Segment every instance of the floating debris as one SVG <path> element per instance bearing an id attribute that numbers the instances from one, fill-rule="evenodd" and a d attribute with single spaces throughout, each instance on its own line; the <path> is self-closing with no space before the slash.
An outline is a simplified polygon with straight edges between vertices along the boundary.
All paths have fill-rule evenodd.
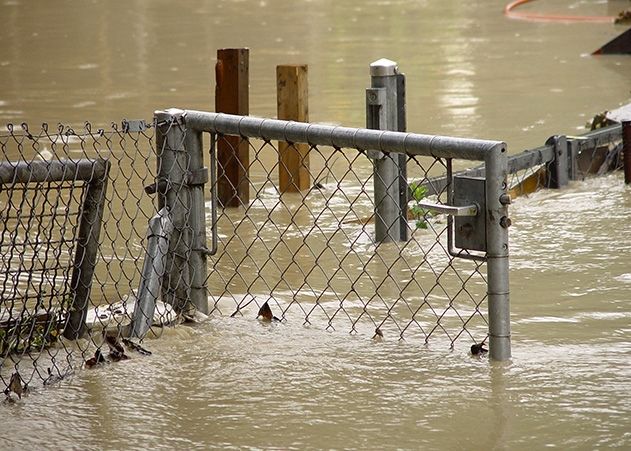
<path id="1" fill-rule="evenodd" d="M 273 315 L 272 311 L 268 303 L 268 301 L 266 301 L 261 307 L 258 312 L 257 319 L 260 318 L 265 321 L 270 322 L 275 321 L 279 323 L 280 319 Z"/>
<path id="2" fill-rule="evenodd" d="M 123 338 L 123 343 L 130 349 L 142 355 L 152 355 L 152 352 L 144 348 L 139 344 L 138 344 L 127 338 Z"/>
<path id="3" fill-rule="evenodd" d="M 621 11 L 618 15 L 614 20 L 614 24 L 626 24 L 631 23 L 631 9 L 626 9 L 628 10 Z"/>
<path id="4" fill-rule="evenodd" d="M 104 331 L 104 335 L 105 341 L 109 348 L 110 352 L 108 356 L 112 361 L 116 362 L 122 360 L 126 360 L 130 358 L 125 354 L 125 349 L 119 340 L 117 336 L 111 334 Z"/>
<path id="5" fill-rule="evenodd" d="M 96 349 L 94 356 L 86 361 L 85 364 L 86 368 L 92 368 L 98 365 L 100 365 L 107 362 L 100 349 Z"/>
<path id="6" fill-rule="evenodd" d="M 22 379 L 18 372 L 12 373 L 8 387 L 4 390 L 7 400 L 11 401 L 11 392 L 15 393 L 20 400 L 22 398 L 22 394 L 27 390 L 26 384 L 22 385 Z"/>
<path id="7" fill-rule="evenodd" d="M 484 341 L 478 344 L 473 344 L 471 347 L 471 354 L 476 356 L 478 355 L 482 355 L 488 352 L 488 349 L 485 348 L 485 343 Z"/>

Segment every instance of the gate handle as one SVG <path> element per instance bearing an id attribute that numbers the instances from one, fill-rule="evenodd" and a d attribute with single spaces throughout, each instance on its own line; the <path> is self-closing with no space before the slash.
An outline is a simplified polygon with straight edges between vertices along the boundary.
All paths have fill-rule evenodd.
<path id="1" fill-rule="evenodd" d="M 432 203 L 430 202 L 422 201 L 415 204 L 418 206 L 429 211 L 441 213 L 453 216 L 465 217 L 468 216 L 477 216 L 479 209 L 478 205 L 475 204 L 463 206 L 453 206 L 441 204 Z"/>

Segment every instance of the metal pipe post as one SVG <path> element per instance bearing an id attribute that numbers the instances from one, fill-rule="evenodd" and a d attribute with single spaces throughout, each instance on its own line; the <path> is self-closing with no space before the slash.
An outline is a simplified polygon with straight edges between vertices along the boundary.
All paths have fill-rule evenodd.
<path id="1" fill-rule="evenodd" d="M 546 145 L 551 145 L 554 149 L 553 160 L 548 165 L 549 177 L 548 184 L 548 188 L 553 188 L 558 189 L 563 187 L 568 184 L 569 178 L 568 157 L 568 148 L 566 136 L 552 136 L 546 141 Z"/>
<path id="2" fill-rule="evenodd" d="M 157 171 L 158 185 L 165 182 L 166 190 L 159 191 L 158 204 L 159 209 L 166 208 L 171 216 L 173 224 L 173 231 L 169 245 L 164 279 L 162 288 L 163 300 L 173 306 L 177 312 L 181 312 L 188 308 L 190 297 L 191 281 L 188 263 L 192 247 L 192 234 L 189 226 L 190 204 L 190 193 L 187 186 L 189 166 L 189 156 L 185 149 L 186 129 L 184 122 L 184 111 L 176 109 L 170 109 L 165 111 L 155 111 L 154 116 L 156 127 Z"/>
<path id="3" fill-rule="evenodd" d="M 191 210 L 188 216 L 188 226 L 192 235 L 190 257 L 188 262 L 191 279 L 190 284 L 190 301 L 197 310 L 204 314 L 208 314 L 208 298 L 206 282 L 207 276 L 207 267 L 206 224 L 204 190 L 204 186 L 208 181 L 208 169 L 204 167 L 203 144 L 202 132 L 188 129 L 186 134 L 185 143 L 185 148 L 188 154 L 189 165 L 188 178 L 188 189 L 190 193 L 190 206 Z"/>
<path id="4" fill-rule="evenodd" d="M 72 296 L 71 303 L 68 307 L 69 313 L 68 322 L 64 330 L 64 337 L 73 340 L 82 337 L 86 327 L 85 322 L 89 306 L 89 298 L 92 284 L 92 280 L 96 264 L 102 218 L 105 201 L 110 165 L 109 161 L 94 162 L 94 166 L 102 165 L 101 169 L 93 167 L 94 180 L 89 180 L 85 200 L 81 210 L 77 240 L 77 247 L 75 255 L 71 283 L 71 290 Z"/>
<path id="5" fill-rule="evenodd" d="M 163 208 L 155 216 L 150 219 L 147 235 L 147 249 L 142 271 L 138 297 L 133 313 L 131 335 L 142 339 L 152 325 L 156 302 L 160 296 L 163 278 L 165 274 L 166 259 L 169 247 L 170 237 L 173 229 L 173 225 L 167 209 Z"/>
<path id="6" fill-rule="evenodd" d="M 498 361 L 504 361 L 511 358 L 509 283 L 509 252 L 508 229 L 510 222 L 508 215 L 508 204 L 510 200 L 507 194 L 507 154 L 505 144 L 500 144 L 488 152 L 485 160 L 486 172 L 486 212 L 487 256 L 487 287 L 489 330 L 489 343 L 490 359 Z"/>
<path id="7" fill-rule="evenodd" d="M 407 221 L 407 206 L 409 198 L 409 190 L 407 176 L 407 162 L 408 156 L 405 154 L 399 154 L 398 158 L 399 172 L 399 204 L 401 209 L 401 213 L 399 217 L 400 231 L 400 239 L 407 242 L 409 229 Z M 407 132 L 406 102 L 406 90 L 405 75 L 397 72 L 397 132 Z"/>
<path id="8" fill-rule="evenodd" d="M 622 146 L 625 180 L 625 184 L 631 184 L 631 121 L 622 121 L 622 128 L 623 148 Z"/>
<path id="9" fill-rule="evenodd" d="M 375 212 L 375 238 L 377 242 L 398 241 L 407 239 L 401 232 L 401 217 L 406 214 L 407 205 L 401 205 L 400 180 L 406 176 L 401 171 L 402 162 L 398 154 L 377 152 L 368 154 L 373 159 L 374 167 L 373 171 Z M 370 64 L 371 88 L 367 90 L 367 128 L 396 131 L 399 129 L 397 92 L 398 78 L 398 68 L 395 62 L 385 59 L 381 59 Z"/>

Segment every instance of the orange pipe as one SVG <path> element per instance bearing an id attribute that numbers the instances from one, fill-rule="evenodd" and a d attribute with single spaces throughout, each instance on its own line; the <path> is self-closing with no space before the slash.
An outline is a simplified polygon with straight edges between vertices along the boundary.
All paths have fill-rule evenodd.
<path id="1" fill-rule="evenodd" d="M 529 13 L 512 11 L 519 6 L 533 1 L 535 0 L 515 0 L 504 7 L 504 14 L 508 17 L 514 19 L 543 22 L 581 22 L 604 23 L 612 23 L 615 18 L 611 16 L 593 16 L 559 15 L 553 14 Z"/>

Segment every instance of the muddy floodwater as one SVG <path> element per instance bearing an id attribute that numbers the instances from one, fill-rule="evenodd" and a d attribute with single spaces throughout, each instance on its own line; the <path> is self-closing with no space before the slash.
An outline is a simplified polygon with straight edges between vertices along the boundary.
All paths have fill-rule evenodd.
<path id="1" fill-rule="evenodd" d="M 463 349 L 451 350 L 410 340 L 373 342 L 368 335 L 326 331 L 297 322 L 265 324 L 247 316 L 234 318 L 213 316 L 203 324 L 168 329 L 160 339 L 144 341 L 153 355 L 78 373 L 51 388 L 38 388 L 21 402 L 0 405 L 0 449 L 481 449 L 630 449 L 631 445 L 631 195 L 619 173 L 516 199 L 511 207 L 511 296 L 513 361 L 503 365 L 472 357 Z M 259 0 L 188 1 L 142 0 L 29 2 L 24 0 L 0 0 L 0 123 L 105 124 L 123 119 L 151 119 L 154 110 L 170 107 L 212 110 L 214 103 L 214 60 L 217 47 L 250 47 L 250 113 L 259 116 L 276 115 L 275 67 L 279 64 L 309 64 L 310 121 L 359 127 L 365 124 L 364 89 L 369 85 L 368 64 L 383 56 L 396 61 L 407 76 L 408 131 L 503 140 L 511 153 L 542 145 L 551 134 L 580 134 L 593 115 L 631 101 L 631 57 L 625 56 L 594 57 L 589 54 L 626 28 L 602 23 L 537 23 L 505 19 L 502 1 L 360 0 Z M 630 5 L 628 1 L 563 0 L 525 4 L 524 9 L 566 14 L 609 15 Z"/>

